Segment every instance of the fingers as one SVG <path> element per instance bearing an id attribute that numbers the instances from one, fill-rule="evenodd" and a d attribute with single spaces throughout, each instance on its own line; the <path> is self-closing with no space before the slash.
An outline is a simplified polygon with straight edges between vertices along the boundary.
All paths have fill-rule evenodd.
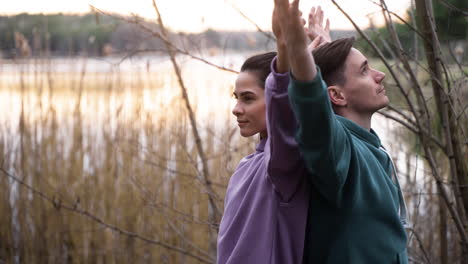
<path id="1" fill-rule="evenodd" d="M 275 5 L 279 6 L 284 5 L 285 2 L 289 0 L 274 0 Z"/>
<path id="2" fill-rule="evenodd" d="M 319 36 L 313 40 L 309 46 L 310 50 L 314 50 L 315 49 L 319 46 L 322 41 L 322 36 Z"/>
<path id="3" fill-rule="evenodd" d="M 318 25 L 321 27 L 323 27 L 323 23 L 324 13 L 321 7 L 321 6 L 316 7 L 312 7 L 310 12 L 309 15 L 308 21 L 310 25 L 315 26 L 313 25 Z"/>
<path id="4" fill-rule="evenodd" d="M 283 11 L 286 11 L 289 7 L 289 0 L 274 0 L 275 5 L 275 9 L 278 8 Z"/>
<path id="5" fill-rule="evenodd" d="M 299 0 L 294 0 L 291 4 L 291 10 L 293 15 L 295 15 L 299 16 Z"/>
<path id="6" fill-rule="evenodd" d="M 303 26 L 306 25 L 306 21 L 302 16 L 303 12 L 302 14 L 302 11 L 299 10 L 299 14 L 298 14 L 300 18 L 301 22 L 301 23 Z"/>
<path id="7" fill-rule="evenodd" d="M 314 25 L 315 25 L 315 7 L 312 7 L 310 12 L 309 13 L 308 19 L 309 27 L 310 27 Z"/>
<path id="8" fill-rule="evenodd" d="M 328 18 L 326 21 L 325 31 L 328 32 L 330 31 L 330 22 Z"/>
<path id="9" fill-rule="evenodd" d="M 317 24 L 321 27 L 323 26 L 323 15 L 324 17 L 323 10 L 322 11 L 321 6 L 318 6 L 317 10 L 316 19 Z"/>

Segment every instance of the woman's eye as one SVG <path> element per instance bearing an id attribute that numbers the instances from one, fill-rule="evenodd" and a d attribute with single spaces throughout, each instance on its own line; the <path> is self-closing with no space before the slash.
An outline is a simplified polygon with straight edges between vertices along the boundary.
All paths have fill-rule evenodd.
<path id="1" fill-rule="evenodd" d="M 245 97 L 243 97 L 243 101 L 249 102 L 254 100 L 254 98 L 249 96 Z"/>

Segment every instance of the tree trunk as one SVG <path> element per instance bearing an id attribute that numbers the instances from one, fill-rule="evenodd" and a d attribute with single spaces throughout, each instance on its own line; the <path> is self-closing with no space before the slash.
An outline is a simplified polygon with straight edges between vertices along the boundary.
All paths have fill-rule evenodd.
<path id="1" fill-rule="evenodd" d="M 443 128 L 443 134 L 446 146 L 445 152 L 449 159 L 451 179 L 456 183 L 453 189 L 455 194 L 457 207 L 457 214 L 463 228 L 459 230 L 462 242 L 462 259 L 468 259 L 467 255 L 468 251 L 467 233 L 468 229 L 466 222 L 467 215 L 464 211 L 468 211 L 468 188 L 463 188 L 468 182 L 466 173 L 464 167 L 464 161 L 461 148 L 456 130 L 456 122 L 450 108 L 451 99 L 446 91 L 444 91 L 442 73 L 441 56 L 440 43 L 438 39 L 433 16 L 432 3 L 430 0 L 415 0 L 419 26 L 424 37 L 424 45 L 426 57 L 431 74 L 431 81 L 439 119 Z M 444 187 L 439 185 L 439 189 Z"/>
<path id="2" fill-rule="evenodd" d="M 445 206 L 443 199 L 439 196 L 439 224 L 440 246 L 440 263 L 443 264 L 448 264 L 448 250 L 447 229 L 447 214 Z"/>

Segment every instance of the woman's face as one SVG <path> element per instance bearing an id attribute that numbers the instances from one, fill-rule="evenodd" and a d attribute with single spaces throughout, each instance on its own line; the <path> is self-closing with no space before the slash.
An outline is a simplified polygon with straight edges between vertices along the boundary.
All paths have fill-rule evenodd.
<path id="1" fill-rule="evenodd" d="M 247 71 L 239 74 L 235 84 L 235 89 L 233 94 L 237 101 L 235 106 L 231 112 L 236 116 L 241 135 L 244 137 L 250 137 L 260 132 L 261 137 L 263 138 L 267 136 L 266 125 L 266 112 L 264 90 L 259 84 L 256 75 Z"/>

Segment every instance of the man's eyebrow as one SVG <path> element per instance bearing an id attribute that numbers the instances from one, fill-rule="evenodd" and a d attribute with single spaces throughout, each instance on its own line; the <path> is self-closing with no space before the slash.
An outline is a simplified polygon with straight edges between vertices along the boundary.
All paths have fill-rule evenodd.
<path id="1" fill-rule="evenodd" d="M 366 60 L 360 65 L 359 69 L 361 70 L 368 65 L 368 61 Z"/>

